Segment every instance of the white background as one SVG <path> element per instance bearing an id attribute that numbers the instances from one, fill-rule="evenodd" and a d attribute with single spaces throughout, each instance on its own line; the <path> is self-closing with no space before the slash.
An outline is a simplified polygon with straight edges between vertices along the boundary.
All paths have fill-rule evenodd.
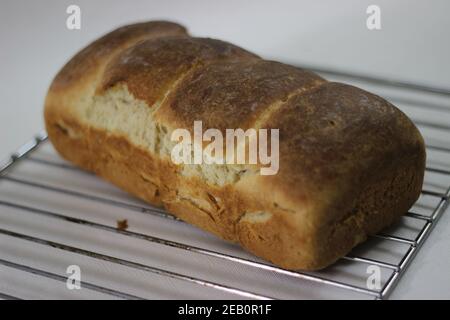
<path id="1" fill-rule="evenodd" d="M 94 39 L 113 28 L 127 23 L 155 19 L 167 19 L 184 24 L 193 35 L 215 37 L 235 43 L 267 58 L 332 68 L 436 86 L 450 88 L 450 18 L 450 1 L 367 1 L 363 0 L 329 1 L 114 1 L 34 1 L 0 0 L 0 159 L 5 156 L 43 128 L 42 108 L 47 88 L 56 72 L 74 53 Z M 392 298 L 450 298 L 450 220 L 446 214 L 394 293 Z M 366 9 L 369 4 L 377 4 L 381 7 L 382 31 L 369 31 L 366 27 Z M 67 16 L 66 9 L 71 3 L 81 6 L 82 16 L 81 30 L 68 30 L 65 25 Z"/>

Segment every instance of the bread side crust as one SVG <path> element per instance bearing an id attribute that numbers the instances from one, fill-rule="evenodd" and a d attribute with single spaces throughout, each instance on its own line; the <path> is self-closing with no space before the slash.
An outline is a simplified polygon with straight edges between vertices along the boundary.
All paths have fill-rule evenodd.
<path id="1" fill-rule="evenodd" d="M 356 245 L 365 240 L 368 236 L 393 223 L 407 210 L 420 194 L 421 176 L 417 174 L 418 170 L 417 163 L 405 163 L 401 170 L 395 167 L 389 168 L 368 184 L 366 189 L 353 201 L 353 205 L 344 219 L 318 228 L 308 225 L 307 216 L 311 212 L 302 215 L 252 196 L 241 191 L 249 181 L 241 185 L 220 187 L 208 184 L 196 177 L 185 178 L 179 175 L 179 169 L 169 161 L 164 161 L 142 149 L 134 146 L 124 136 L 119 136 L 75 122 L 65 124 L 79 134 L 75 137 L 71 136 L 67 130 L 55 124 L 49 117 L 47 129 L 50 138 L 57 151 L 65 158 L 82 168 L 91 171 L 133 195 L 156 206 L 163 207 L 179 218 L 228 241 L 240 243 L 246 250 L 283 268 L 297 270 L 316 270 L 326 267 L 347 253 Z"/>

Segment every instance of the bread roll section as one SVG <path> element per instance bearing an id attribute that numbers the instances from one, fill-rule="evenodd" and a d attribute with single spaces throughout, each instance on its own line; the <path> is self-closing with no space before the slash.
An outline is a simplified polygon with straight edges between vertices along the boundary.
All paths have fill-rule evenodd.
<path id="1" fill-rule="evenodd" d="M 182 26 L 167 22 L 148 22 L 116 29 L 79 52 L 58 74 L 50 87 L 45 104 L 45 121 L 50 140 L 61 155 L 82 168 L 93 172 L 143 200 L 166 209 L 178 217 L 226 240 L 240 243 L 247 250 L 283 268 L 313 270 L 328 266 L 372 234 L 391 224 L 410 208 L 419 196 L 423 179 L 425 156 L 423 139 L 414 125 L 400 110 L 381 98 L 355 87 L 329 82 L 315 74 L 289 65 L 263 59 L 241 48 L 219 40 L 190 37 Z M 170 139 L 173 129 L 182 128 L 192 131 L 194 121 L 202 121 L 204 130 L 215 128 L 225 134 L 226 129 L 279 129 L 279 171 L 274 176 L 259 175 L 260 164 L 187 164 L 176 165 L 171 160 L 170 153 L 176 142 Z"/>

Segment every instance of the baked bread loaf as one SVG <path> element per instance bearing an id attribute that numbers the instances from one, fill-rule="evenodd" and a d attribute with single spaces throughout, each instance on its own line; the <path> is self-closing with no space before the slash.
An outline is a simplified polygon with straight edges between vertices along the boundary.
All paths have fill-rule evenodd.
<path id="1" fill-rule="evenodd" d="M 237 242 L 254 254 L 284 268 L 310 270 L 324 268 L 344 255 L 370 235 L 391 224 L 411 207 L 420 194 L 424 174 L 425 152 L 423 139 L 414 124 L 400 111 L 382 98 L 352 86 L 327 81 L 315 74 L 295 67 L 263 59 L 230 43 L 212 39 L 190 37 L 181 25 L 163 21 L 155 21 L 122 27 L 97 40 L 74 56 L 57 75 L 49 89 L 45 104 L 45 120 L 49 139 L 62 156 L 80 167 L 93 172 L 134 195 L 154 205 L 161 206 L 180 218 L 229 241 Z M 228 164 L 175 164 L 171 159 L 171 132 L 178 127 L 192 131 L 194 121 L 202 121 L 203 129 L 252 128 L 279 128 L 279 172 L 274 175 L 260 175 L 258 169 L 262 165 Z"/>

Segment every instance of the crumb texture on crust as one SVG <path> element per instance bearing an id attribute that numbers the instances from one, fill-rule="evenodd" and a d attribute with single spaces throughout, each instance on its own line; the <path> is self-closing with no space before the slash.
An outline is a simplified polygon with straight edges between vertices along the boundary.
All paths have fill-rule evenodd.
<path id="1" fill-rule="evenodd" d="M 213 39 L 189 37 L 183 26 L 168 22 L 158 21 L 122 27 L 104 36 L 81 51 L 58 73 L 49 89 L 45 105 L 45 121 L 50 140 L 61 155 L 81 167 L 91 171 L 148 202 L 163 207 L 180 218 L 229 241 L 238 242 L 249 251 L 280 266 L 291 269 L 319 269 L 331 264 L 371 234 L 391 224 L 415 202 L 419 195 L 423 179 L 425 156 L 423 139 L 417 129 L 403 113 L 382 98 L 348 85 L 328 82 L 313 73 L 280 63 L 266 60 L 229 43 Z M 178 127 L 192 130 L 193 121 L 202 120 L 203 129 L 216 128 L 223 131 L 227 128 L 280 128 L 280 170 L 276 176 L 260 176 L 259 165 L 175 165 L 169 158 L 175 142 L 170 140 L 171 132 Z"/>

